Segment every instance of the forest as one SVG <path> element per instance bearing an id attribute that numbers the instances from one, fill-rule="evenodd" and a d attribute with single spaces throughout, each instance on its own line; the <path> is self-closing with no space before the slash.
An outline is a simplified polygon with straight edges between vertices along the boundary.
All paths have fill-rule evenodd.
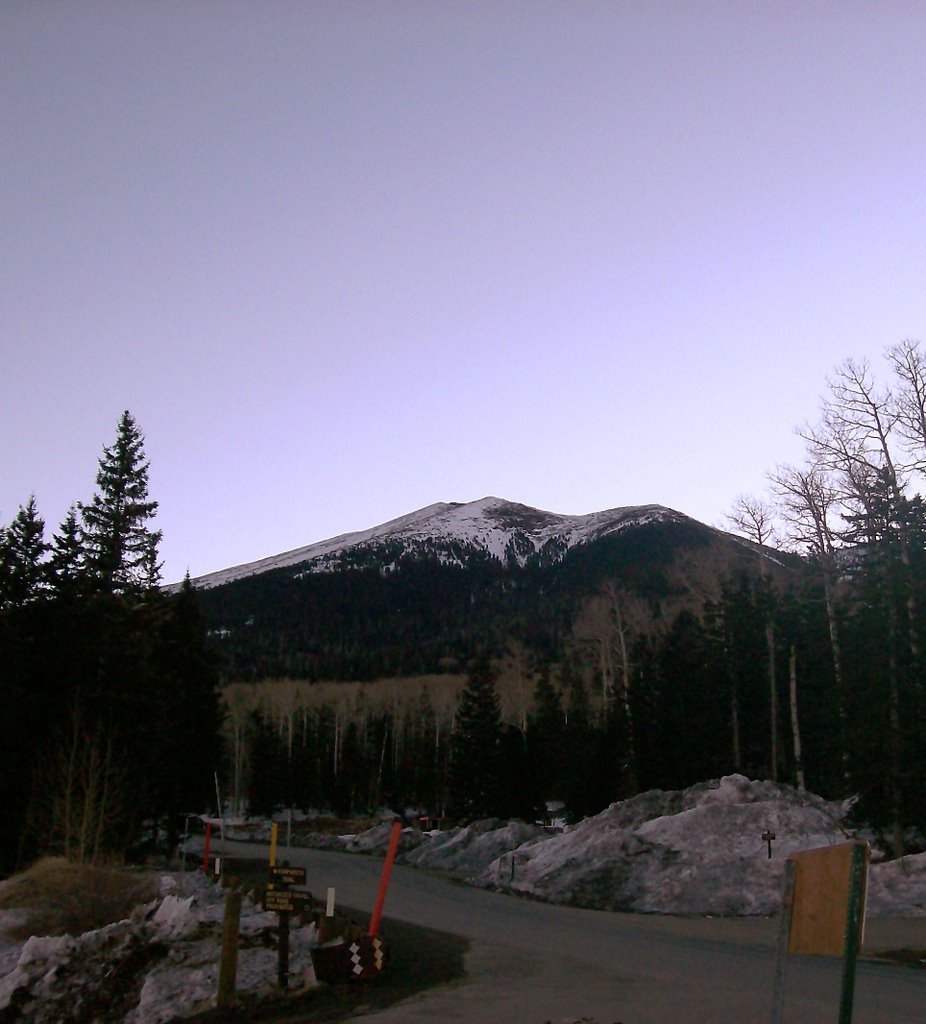
<path id="1" fill-rule="evenodd" d="M 150 526 L 158 504 L 148 498 L 148 472 L 143 435 L 129 412 L 123 413 L 114 443 L 102 452 L 92 501 L 75 505 L 49 542 L 34 497 L 26 502 L 0 537 L 0 693 L 4 712 L 0 718 L 0 877 L 44 853 L 57 854 L 78 862 L 97 862 L 120 856 L 141 857 L 157 847 L 173 846 L 183 811 L 202 810 L 214 789 L 213 773 L 221 757 L 221 711 L 216 662 L 207 648 L 204 626 L 192 588 L 186 586 L 173 598 L 162 593 L 157 548 L 161 535 Z"/>
<path id="2" fill-rule="evenodd" d="M 386 808 L 457 820 L 491 816 L 542 818 L 555 800 L 573 820 L 647 788 L 673 789 L 732 772 L 777 780 L 833 798 L 856 798 L 855 815 L 878 830 L 894 855 L 922 847 L 926 824 L 926 692 L 922 657 L 926 632 L 926 512 L 919 489 L 926 469 L 926 371 L 919 343 L 904 341 L 886 350 L 886 383 L 867 364 L 848 360 L 829 380 L 817 421 L 800 428 L 807 460 L 770 470 L 768 495 L 736 497 L 727 514 L 731 535 L 694 522 L 656 523 L 519 568 L 479 556 L 454 565 L 426 553 L 397 561 L 389 550 L 326 574 L 279 570 L 197 593 L 188 580 L 177 591 L 162 588 L 141 431 L 127 411 L 101 459 L 93 501 L 75 506 L 49 543 L 33 497 L 0 534 L 0 684 L 5 709 L 0 740 L 0 795 L 6 812 L 0 846 L 3 872 L 43 851 L 90 859 L 172 844 L 182 813 L 214 807 L 217 775 L 226 812 L 264 814 L 289 807 L 359 815 Z"/>

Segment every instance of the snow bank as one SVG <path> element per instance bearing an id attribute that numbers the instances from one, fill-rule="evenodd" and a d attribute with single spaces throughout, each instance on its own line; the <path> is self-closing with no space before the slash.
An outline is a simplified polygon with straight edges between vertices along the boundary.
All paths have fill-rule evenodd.
<path id="1" fill-rule="evenodd" d="M 651 791 L 612 805 L 599 814 L 561 831 L 489 820 L 429 837 L 425 843 L 402 858 L 405 862 L 467 875 L 473 884 L 528 895 L 551 902 L 601 909 L 652 913 L 729 916 L 769 915 L 778 912 L 782 898 L 784 861 L 793 852 L 844 842 L 854 836 L 845 819 L 851 804 L 829 801 L 792 787 L 733 775 L 678 791 Z M 926 915 L 926 854 L 871 866 L 868 907 L 873 916 Z M 763 834 L 774 833 L 771 859 Z"/>
<path id="2" fill-rule="evenodd" d="M 68 1019 L 124 1020 L 128 1024 L 163 1024 L 215 1006 L 225 892 L 198 872 L 162 877 L 160 898 L 138 909 L 131 918 L 78 936 L 31 937 L 24 943 L 6 947 L 0 960 L 0 1018 L 52 1024 Z M 276 986 L 277 958 L 273 933 L 278 925 L 277 914 L 266 912 L 245 895 L 242 904 L 237 980 L 238 992 L 268 989 Z M 290 932 L 290 967 L 296 983 L 315 984 L 310 952 L 316 938 L 314 924 Z"/>
<path id="3" fill-rule="evenodd" d="M 873 865 L 869 874 L 868 897 L 869 913 L 882 916 L 926 916 L 926 852 L 892 861 Z"/>
<path id="4" fill-rule="evenodd" d="M 529 825 L 519 822 L 503 822 L 497 819 L 485 819 L 464 828 L 456 828 L 446 832 L 430 833 L 427 841 L 402 857 L 402 862 L 424 867 L 430 867 L 465 875 L 477 872 L 506 852 L 518 847 L 530 845 L 550 836 L 551 830 L 543 826 Z"/>
<path id="5" fill-rule="evenodd" d="M 361 834 L 339 837 L 341 842 L 340 848 L 348 852 L 352 852 L 385 855 L 391 839 L 393 824 L 391 820 L 376 825 Z M 419 830 L 411 827 L 404 827 L 400 833 L 399 851 L 409 851 L 425 842 L 425 838 Z"/>
<path id="6" fill-rule="evenodd" d="M 734 774 L 676 791 L 651 790 L 610 806 L 606 810 L 565 829 L 488 819 L 444 832 L 423 833 L 403 828 L 399 862 L 444 871 L 480 886 L 518 893 L 552 902 L 598 909 L 667 914 L 733 916 L 777 914 L 782 898 L 784 861 L 792 853 L 847 841 L 858 834 L 845 821 L 853 801 L 830 801 L 790 786 Z M 926 854 L 883 863 L 883 853 L 875 849 L 869 882 L 868 910 L 875 916 L 926 915 Z M 350 852 L 384 854 L 392 827 L 386 821 L 357 836 L 337 836 L 337 848 Z M 771 859 L 763 834 L 774 833 Z"/>

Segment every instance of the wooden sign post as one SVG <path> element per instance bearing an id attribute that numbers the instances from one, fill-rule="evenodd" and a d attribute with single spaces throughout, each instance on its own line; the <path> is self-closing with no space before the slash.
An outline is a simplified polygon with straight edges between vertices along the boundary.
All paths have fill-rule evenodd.
<path id="1" fill-rule="evenodd" d="M 239 928 L 242 899 L 242 893 L 237 883 L 237 879 L 233 879 L 226 893 L 218 989 L 216 1006 L 220 1008 L 231 1006 L 235 999 Z"/>
<path id="2" fill-rule="evenodd" d="M 851 1024 L 853 1009 L 857 957 L 862 941 L 870 848 L 866 842 L 855 841 L 792 854 L 786 864 L 785 889 L 778 948 L 773 1005 L 772 1024 L 780 1024 L 782 1012 L 786 958 L 790 955 L 842 956 L 843 970 L 838 1024 Z"/>
<path id="3" fill-rule="evenodd" d="M 278 934 L 278 982 L 280 989 L 285 991 L 288 986 L 289 964 L 289 936 L 290 914 L 304 912 L 311 904 L 311 894 L 306 891 L 298 891 L 292 887 L 305 884 L 306 876 L 305 867 L 275 866 L 275 848 L 273 848 L 271 863 L 269 869 L 269 882 L 263 898 L 263 906 L 265 910 L 274 911 L 278 914 L 279 925 Z"/>

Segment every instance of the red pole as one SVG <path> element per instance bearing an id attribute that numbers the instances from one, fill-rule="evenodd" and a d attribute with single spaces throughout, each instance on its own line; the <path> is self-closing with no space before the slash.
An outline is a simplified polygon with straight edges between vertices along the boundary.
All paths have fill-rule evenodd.
<path id="1" fill-rule="evenodd" d="M 377 935 L 383 907 L 402 828 L 402 823 L 400 819 L 396 819 L 393 823 L 392 831 L 380 882 L 378 894 L 368 930 L 368 936 L 373 937 Z"/>
<path id="2" fill-rule="evenodd" d="M 209 874 L 209 857 L 212 826 L 212 822 L 207 822 L 205 830 L 204 855 L 203 860 L 203 872 Z"/>

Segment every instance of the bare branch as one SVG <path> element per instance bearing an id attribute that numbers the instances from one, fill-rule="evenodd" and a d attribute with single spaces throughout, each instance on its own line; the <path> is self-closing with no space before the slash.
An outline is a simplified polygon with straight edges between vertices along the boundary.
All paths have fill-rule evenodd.
<path id="1" fill-rule="evenodd" d="M 907 468 L 926 473 L 926 360 L 921 353 L 919 341 L 905 340 L 887 350 L 887 357 L 900 381 L 900 388 L 894 395 L 894 415 L 897 429 L 907 452 L 913 459 Z"/>

